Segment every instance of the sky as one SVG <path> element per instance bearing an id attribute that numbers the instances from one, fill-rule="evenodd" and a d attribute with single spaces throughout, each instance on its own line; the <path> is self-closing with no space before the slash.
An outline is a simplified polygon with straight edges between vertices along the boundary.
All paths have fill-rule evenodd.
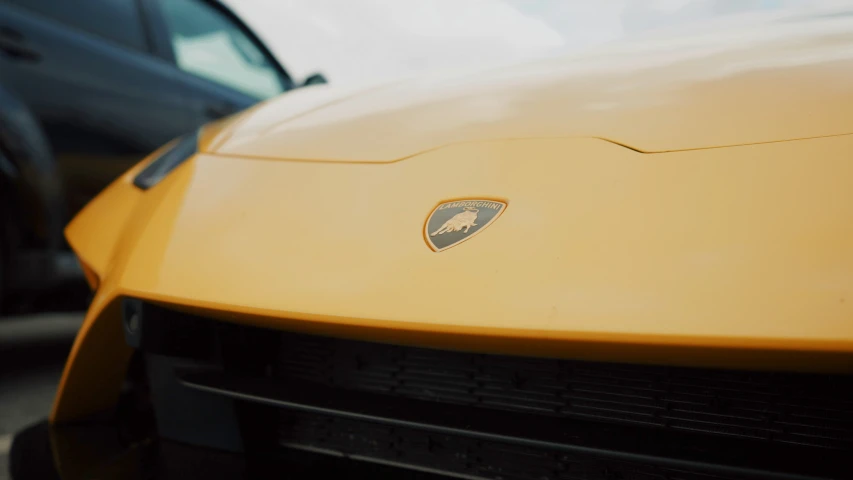
<path id="1" fill-rule="evenodd" d="M 598 45 L 668 29 L 688 29 L 719 20 L 769 12 L 773 14 L 853 7 L 853 0 L 224 0 L 254 29 L 296 80 L 320 71 L 334 84 L 368 84 L 438 70 L 474 68 L 581 51 Z"/>

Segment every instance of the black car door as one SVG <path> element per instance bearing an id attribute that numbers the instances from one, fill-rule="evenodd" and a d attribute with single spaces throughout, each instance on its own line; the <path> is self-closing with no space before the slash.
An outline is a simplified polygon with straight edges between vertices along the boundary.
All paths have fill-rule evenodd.
<path id="1" fill-rule="evenodd" d="M 216 0 L 144 0 L 151 11 L 158 40 L 163 42 L 160 48 L 167 50 L 190 91 L 188 98 L 195 121 L 200 124 L 225 116 L 293 88 L 293 83 L 282 66 L 277 62 L 266 47 L 248 27 L 226 7 Z"/>
<path id="2" fill-rule="evenodd" d="M 74 212 L 118 175 L 155 148 L 192 128 L 196 122 L 189 110 L 184 81 L 170 62 L 158 56 L 139 0 L 0 0 L 0 84 L 17 94 L 36 114 L 48 136 L 57 159 L 69 199 L 70 214 Z"/>

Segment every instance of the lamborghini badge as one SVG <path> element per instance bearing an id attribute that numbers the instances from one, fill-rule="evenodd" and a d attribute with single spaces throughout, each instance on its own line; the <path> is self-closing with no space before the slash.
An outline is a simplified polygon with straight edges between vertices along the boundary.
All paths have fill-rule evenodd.
<path id="1" fill-rule="evenodd" d="M 472 237 L 497 219 L 506 207 L 506 203 L 501 201 L 476 199 L 466 199 L 446 202 L 440 204 L 432 211 L 427 220 L 424 231 L 424 236 L 430 248 L 437 252 L 447 249 Z"/>

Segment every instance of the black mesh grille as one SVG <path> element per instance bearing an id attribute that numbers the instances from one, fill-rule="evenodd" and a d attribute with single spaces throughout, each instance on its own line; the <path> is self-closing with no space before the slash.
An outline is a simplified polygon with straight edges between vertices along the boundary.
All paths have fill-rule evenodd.
<path id="1" fill-rule="evenodd" d="M 551 416 L 581 418 L 691 431 L 718 436 L 731 436 L 835 449 L 850 449 L 853 445 L 853 377 L 800 374 L 732 371 L 611 364 L 462 353 L 284 334 L 279 363 L 279 374 L 286 378 L 296 378 L 339 388 L 374 392 L 396 397 L 411 398 Z"/>
<path id="2" fill-rule="evenodd" d="M 214 348 L 200 349 L 199 365 L 175 373 L 183 387 L 234 400 L 243 443 L 250 465 L 293 454 L 295 448 L 394 465 L 389 468 L 423 468 L 469 478 L 518 480 L 585 479 L 620 480 L 641 479 L 698 480 L 753 478 L 852 479 L 849 459 L 853 449 L 853 376 L 757 372 L 632 365 L 463 353 L 309 336 L 212 321 L 145 304 L 145 328 L 182 325 L 207 332 L 188 336 Z M 175 355 L 155 341 L 140 344 L 141 351 Z M 168 343 L 182 353 L 185 348 Z"/>

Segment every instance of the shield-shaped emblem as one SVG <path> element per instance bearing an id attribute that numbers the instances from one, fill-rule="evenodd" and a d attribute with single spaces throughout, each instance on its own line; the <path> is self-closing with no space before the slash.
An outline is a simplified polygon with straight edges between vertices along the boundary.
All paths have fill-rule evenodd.
<path id="1" fill-rule="evenodd" d="M 493 222 L 503 213 L 507 204 L 501 201 L 481 199 L 466 199 L 445 202 L 440 204 L 432 211 L 427 220 L 424 229 L 424 236 L 431 249 L 438 252 L 456 245 L 472 237 L 484 229 Z"/>

